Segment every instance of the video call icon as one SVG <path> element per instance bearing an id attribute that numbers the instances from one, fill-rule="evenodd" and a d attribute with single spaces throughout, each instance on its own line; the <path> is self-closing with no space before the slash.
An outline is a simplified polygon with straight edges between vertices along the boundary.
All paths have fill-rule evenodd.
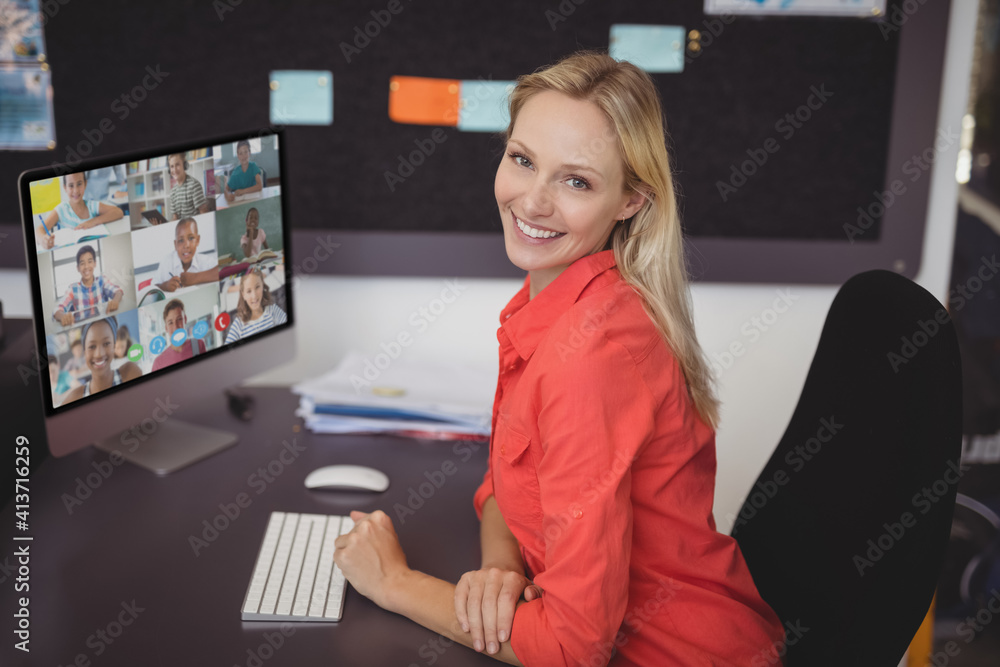
<path id="1" fill-rule="evenodd" d="M 137 343 L 129 347 L 127 352 L 127 356 L 129 360 L 135 362 L 141 359 L 143 355 L 143 348 L 141 344 Z"/>

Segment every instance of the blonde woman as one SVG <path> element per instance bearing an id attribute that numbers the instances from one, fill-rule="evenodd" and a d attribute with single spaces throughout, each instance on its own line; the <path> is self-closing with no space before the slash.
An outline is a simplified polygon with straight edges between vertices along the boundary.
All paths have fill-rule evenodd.
<path id="1" fill-rule="evenodd" d="M 473 501 L 481 520 L 482 569 L 464 574 L 457 586 L 409 569 L 389 519 L 383 512 L 354 513 L 356 528 L 338 539 L 335 559 L 355 588 L 381 606 L 512 665 L 729 665 L 778 664 L 783 631 L 779 619 L 759 596 L 735 539 L 716 531 L 712 515 L 715 469 L 714 429 L 718 416 L 708 368 L 695 335 L 661 107 L 653 81 L 637 67 L 602 54 L 582 53 L 520 79 L 511 98 L 506 150 L 496 174 L 495 191 L 509 259 L 528 273 L 524 285 L 500 314 L 500 370 L 488 472 Z"/>

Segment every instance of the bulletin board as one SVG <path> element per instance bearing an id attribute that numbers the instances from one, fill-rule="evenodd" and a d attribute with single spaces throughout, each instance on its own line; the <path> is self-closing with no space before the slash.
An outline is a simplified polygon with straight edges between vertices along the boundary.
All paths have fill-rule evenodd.
<path id="1" fill-rule="evenodd" d="M 492 184 L 504 143 L 496 132 L 461 131 L 455 127 L 395 123 L 388 116 L 389 81 L 394 75 L 506 82 L 579 49 L 608 49 L 612 26 L 636 24 L 683 27 L 683 71 L 652 74 L 662 96 L 680 208 L 697 276 L 711 280 L 768 280 L 780 278 L 800 282 L 837 282 L 859 269 L 881 267 L 916 274 L 930 181 L 928 170 L 909 159 L 935 144 L 937 99 L 949 2 L 910 3 L 919 9 L 907 15 L 902 2 L 889 0 L 885 16 L 707 15 L 704 0 L 601 2 L 594 0 L 512 0 L 501 3 L 382 0 L 361 3 L 245 0 L 177 1 L 165 15 L 158 6 L 97 1 L 60 5 L 45 26 L 54 91 L 58 149 L 44 153 L 0 153 L 0 222 L 17 224 L 16 176 L 21 170 L 63 161 L 74 152 L 107 155 L 271 125 L 269 77 L 273 70 L 323 70 L 332 73 L 333 121 L 328 125 L 286 125 L 290 217 L 300 239 L 331 230 L 351 244 L 369 244 L 321 270 L 352 273 L 459 273 L 503 265 L 503 241 Z M 905 185 L 891 205 L 876 213 L 897 179 Z"/>

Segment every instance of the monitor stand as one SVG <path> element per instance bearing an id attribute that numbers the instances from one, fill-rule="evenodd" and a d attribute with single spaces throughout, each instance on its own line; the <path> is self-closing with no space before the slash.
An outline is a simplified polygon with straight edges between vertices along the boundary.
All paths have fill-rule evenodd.
<path id="1" fill-rule="evenodd" d="M 239 438 L 234 433 L 170 418 L 158 424 L 155 431 L 148 434 L 137 425 L 130 432 L 133 436 L 133 442 L 126 444 L 124 435 L 106 438 L 95 443 L 96 448 L 109 453 L 119 452 L 123 459 L 163 476 L 192 464 L 235 444 Z"/>

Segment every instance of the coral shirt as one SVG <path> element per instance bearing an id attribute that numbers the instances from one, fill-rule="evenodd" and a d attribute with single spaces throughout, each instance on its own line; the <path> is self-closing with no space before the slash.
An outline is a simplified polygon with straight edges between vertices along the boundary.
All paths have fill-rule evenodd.
<path id="1" fill-rule="evenodd" d="M 716 468 L 714 433 L 695 413 L 679 366 L 634 292 L 615 269 L 614 251 L 607 250 L 579 259 L 530 301 L 529 279 L 501 313 L 499 381 L 493 411 L 493 432 L 488 470 L 473 502 L 481 519 L 483 503 L 494 494 L 501 514 L 520 545 L 527 573 L 544 591 L 541 598 L 521 605 L 515 615 L 511 639 L 513 651 L 526 666 L 593 665 L 776 665 L 784 632 L 778 618 L 759 595 L 735 539 L 716 531 L 712 511 Z"/>

